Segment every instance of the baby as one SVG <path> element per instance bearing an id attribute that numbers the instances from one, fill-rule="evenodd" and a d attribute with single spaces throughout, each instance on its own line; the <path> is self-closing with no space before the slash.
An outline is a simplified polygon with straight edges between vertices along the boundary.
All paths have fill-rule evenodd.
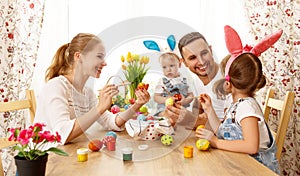
<path id="1" fill-rule="evenodd" d="M 172 52 L 167 52 L 162 54 L 159 58 L 159 61 L 161 65 L 164 76 L 160 79 L 159 80 L 156 86 L 154 94 L 154 100 L 157 104 L 158 102 L 156 113 L 153 115 L 162 116 L 161 112 L 165 110 L 165 102 L 168 98 L 172 97 L 176 94 L 180 94 L 181 96 L 181 100 L 177 102 L 186 107 L 189 107 L 190 104 L 193 100 L 193 95 L 192 91 L 190 87 L 187 83 L 187 78 L 184 77 L 180 75 L 179 69 L 181 66 L 180 58 L 174 53 Z"/>

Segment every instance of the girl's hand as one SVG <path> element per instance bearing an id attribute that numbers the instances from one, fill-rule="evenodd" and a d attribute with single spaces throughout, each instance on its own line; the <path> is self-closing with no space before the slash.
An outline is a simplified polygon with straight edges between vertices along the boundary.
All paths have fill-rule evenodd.
<path id="1" fill-rule="evenodd" d="M 212 104 L 210 96 L 207 94 L 201 94 L 199 97 L 199 101 L 202 107 L 205 112 L 210 112 L 208 111 L 212 108 Z"/>
<path id="2" fill-rule="evenodd" d="M 206 139 L 210 141 L 211 141 L 212 137 L 215 136 L 213 132 L 207 129 L 203 128 L 198 128 L 198 130 L 196 130 L 196 135 L 195 133 L 196 137 L 197 137 L 201 139 Z"/>
<path id="3" fill-rule="evenodd" d="M 118 94 L 119 92 L 118 87 L 113 84 L 108 84 L 110 85 L 105 85 L 103 89 L 98 90 L 99 94 L 98 100 L 99 99 L 97 106 L 97 108 L 100 114 L 105 113 L 103 112 L 107 110 L 111 107 L 112 101 L 112 97 Z"/>

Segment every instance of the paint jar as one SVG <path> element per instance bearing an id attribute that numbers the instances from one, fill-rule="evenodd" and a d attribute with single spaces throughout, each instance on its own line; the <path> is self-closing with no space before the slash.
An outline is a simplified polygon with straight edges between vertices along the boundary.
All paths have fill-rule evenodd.
<path id="1" fill-rule="evenodd" d="M 123 157 L 123 161 L 132 161 L 133 149 L 128 147 L 129 148 L 123 148 L 122 151 Z"/>
<path id="2" fill-rule="evenodd" d="M 116 141 L 114 140 L 110 140 L 112 141 L 108 141 L 107 144 L 107 150 L 111 151 L 115 151 L 116 145 Z"/>
<path id="3" fill-rule="evenodd" d="M 88 160 L 88 151 L 90 151 L 86 148 L 80 148 L 78 149 L 77 150 L 77 157 L 79 162 L 84 162 Z"/>
<path id="4" fill-rule="evenodd" d="M 193 156 L 193 146 L 184 146 L 184 157 L 187 158 L 192 158 Z"/>

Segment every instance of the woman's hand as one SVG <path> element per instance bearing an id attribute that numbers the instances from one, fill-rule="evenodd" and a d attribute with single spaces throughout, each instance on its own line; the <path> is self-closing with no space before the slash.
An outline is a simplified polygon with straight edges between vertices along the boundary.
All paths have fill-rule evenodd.
<path id="1" fill-rule="evenodd" d="M 118 87 L 113 84 L 107 84 L 109 85 L 105 85 L 104 88 L 99 90 L 99 95 L 98 99 L 99 99 L 98 103 L 97 108 L 100 114 L 104 113 L 107 110 L 111 107 L 112 101 L 112 97 L 118 94 L 119 92 Z"/>
<path id="2" fill-rule="evenodd" d="M 151 97 L 150 96 L 149 92 L 147 90 L 143 89 L 138 89 L 135 91 L 135 95 L 137 96 L 137 99 L 135 103 L 141 105 L 143 105 L 149 101 Z"/>
<path id="3" fill-rule="evenodd" d="M 137 97 L 136 101 L 135 102 L 131 108 L 136 112 L 138 112 L 140 107 L 141 107 L 149 101 L 151 97 L 150 96 L 149 92 L 147 90 L 143 89 L 139 89 L 138 91 L 138 88 L 135 92 L 135 94 Z"/>

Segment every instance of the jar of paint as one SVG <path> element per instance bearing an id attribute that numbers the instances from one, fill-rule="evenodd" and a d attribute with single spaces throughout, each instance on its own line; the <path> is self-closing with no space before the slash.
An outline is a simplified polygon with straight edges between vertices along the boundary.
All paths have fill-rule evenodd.
<path id="1" fill-rule="evenodd" d="M 193 156 L 193 146 L 184 146 L 184 157 L 187 158 L 192 158 Z"/>
<path id="2" fill-rule="evenodd" d="M 122 151 L 123 157 L 123 161 L 132 161 L 133 149 L 129 147 L 127 148 L 123 148 Z"/>
<path id="3" fill-rule="evenodd" d="M 88 151 L 90 151 L 86 148 L 80 148 L 78 149 L 77 150 L 77 157 L 79 162 L 84 162 L 88 160 Z"/>

